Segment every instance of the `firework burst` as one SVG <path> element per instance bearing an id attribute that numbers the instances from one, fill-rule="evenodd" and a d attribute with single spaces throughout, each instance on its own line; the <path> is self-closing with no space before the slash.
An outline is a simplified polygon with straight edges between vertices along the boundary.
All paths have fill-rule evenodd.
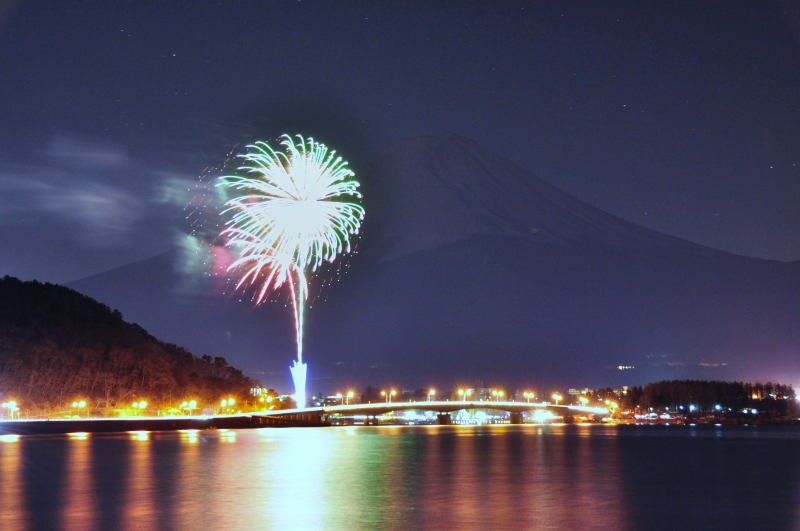
<path id="1" fill-rule="evenodd" d="M 364 216 L 364 209 L 358 202 L 361 198 L 359 184 L 347 162 L 323 144 L 309 137 L 282 135 L 279 145 L 283 149 L 274 149 L 266 142 L 260 141 L 247 146 L 247 151 L 239 156 L 246 163 L 237 169 L 244 174 L 221 177 L 218 186 L 223 186 L 232 197 L 225 203 L 222 214 L 226 219 L 221 235 L 237 257 L 227 269 L 239 275 L 236 289 L 254 289 L 253 301 L 260 305 L 270 293 L 288 285 L 294 312 L 298 363 L 303 365 L 303 316 L 308 293 L 308 278 L 325 262 L 333 262 L 338 256 L 351 250 L 350 237 L 357 234 Z"/>

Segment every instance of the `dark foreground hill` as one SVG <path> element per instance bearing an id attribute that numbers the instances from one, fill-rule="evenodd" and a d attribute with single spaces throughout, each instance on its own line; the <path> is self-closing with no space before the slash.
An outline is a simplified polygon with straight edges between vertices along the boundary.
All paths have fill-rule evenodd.
<path id="1" fill-rule="evenodd" d="M 733 255 L 640 227 L 581 202 L 466 138 L 414 138 L 398 145 L 359 176 L 365 184 L 366 220 L 358 254 L 350 259 L 350 272 L 315 299 L 307 316 L 305 354 L 310 364 L 310 379 L 329 378 L 339 386 L 360 382 L 381 385 L 478 384 L 514 386 L 638 384 L 656 380 L 689 378 L 800 381 L 800 263 L 784 263 Z M 159 335 L 194 349 L 224 354 L 247 372 L 265 371 L 266 384 L 289 387 L 288 366 L 294 351 L 290 312 L 283 300 L 255 309 L 186 266 L 187 258 L 178 250 L 72 283 L 73 288 L 121 309 Z M 325 279 L 314 280 L 315 293 Z"/>
<path id="2" fill-rule="evenodd" d="M 200 403 L 215 403 L 220 396 L 245 393 L 256 384 L 222 358 L 198 357 L 175 345 L 161 342 L 137 325 L 125 322 L 119 312 L 67 287 L 37 282 L 25 282 L 6 276 L 0 280 L 0 394 L 4 399 L 15 398 L 26 409 L 57 409 L 79 398 L 86 399 L 92 408 L 111 408 L 129 404 L 134 400 L 147 399 L 151 405 L 168 405 L 187 398 L 194 398 Z"/>

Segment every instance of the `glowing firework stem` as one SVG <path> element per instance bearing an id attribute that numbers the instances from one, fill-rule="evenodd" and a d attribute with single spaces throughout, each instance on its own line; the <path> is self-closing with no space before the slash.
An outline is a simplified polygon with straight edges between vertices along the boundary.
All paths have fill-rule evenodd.
<path id="1" fill-rule="evenodd" d="M 227 270 L 238 271 L 240 275 L 236 288 L 257 288 L 253 299 L 256 304 L 262 303 L 268 294 L 288 283 L 294 314 L 298 364 L 302 366 L 304 308 L 308 295 L 308 277 L 324 262 L 333 262 L 339 254 L 350 252 L 350 236 L 357 234 L 364 216 L 364 208 L 353 200 L 360 200 L 359 185 L 347 163 L 332 150 L 310 137 L 282 135 L 280 143 L 284 150 L 274 150 L 267 142 L 257 142 L 247 147 L 247 152 L 239 156 L 247 163 L 238 169 L 247 175 L 223 176 L 217 186 L 224 186 L 234 197 L 227 201 L 222 214 L 229 217 L 221 234 L 227 240 L 226 245 L 237 251 L 238 257 Z"/>
<path id="2" fill-rule="evenodd" d="M 291 290 L 292 303 L 296 327 L 295 328 L 296 335 L 297 355 L 298 362 L 302 364 L 302 358 L 304 309 L 305 305 L 304 303 L 307 298 L 307 282 L 302 271 L 298 270 L 296 283 L 292 281 L 291 275 L 289 279 Z"/>

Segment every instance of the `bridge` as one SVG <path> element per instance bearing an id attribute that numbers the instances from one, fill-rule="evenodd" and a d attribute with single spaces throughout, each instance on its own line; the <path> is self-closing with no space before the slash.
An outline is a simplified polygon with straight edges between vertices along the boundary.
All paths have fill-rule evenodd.
<path id="1" fill-rule="evenodd" d="M 436 412 L 439 424 L 450 424 L 452 420 L 451 413 L 462 410 L 491 410 L 504 411 L 510 414 L 510 423 L 519 424 L 523 422 L 523 414 L 527 412 L 547 411 L 558 417 L 570 420 L 577 416 L 588 416 L 593 417 L 609 415 L 607 408 L 571 405 L 561 405 L 544 402 L 534 403 L 510 401 L 465 400 L 461 401 L 380 402 L 363 404 L 349 404 L 258 412 L 250 414 L 267 425 L 294 422 L 306 424 L 325 423 L 332 416 L 367 416 L 367 423 L 376 423 L 378 416 L 393 412 L 414 410 Z"/>
<path id="2" fill-rule="evenodd" d="M 385 402 L 329 406 L 215 415 L 190 415 L 155 417 L 138 416 L 130 417 L 96 418 L 0 420 L 0 434 L 31 434 L 86 433 L 137 431 L 255 428 L 259 427 L 318 426 L 330 425 L 330 416 L 365 416 L 365 424 L 377 424 L 379 416 L 392 412 L 412 410 L 436 412 L 439 425 L 452 423 L 451 413 L 461 410 L 496 410 L 509 412 L 512 425 L 522 423 L 524 412 L 547 411 L 568 421 L 576 416 L 604 416 L 609 413 L 605 408 L 554 404 L 501 401 L 422 401 L 418 402 Z"/>

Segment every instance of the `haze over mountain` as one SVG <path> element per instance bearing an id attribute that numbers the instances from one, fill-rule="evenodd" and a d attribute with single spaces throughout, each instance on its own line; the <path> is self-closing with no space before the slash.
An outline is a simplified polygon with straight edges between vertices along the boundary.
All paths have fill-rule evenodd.
<path id="1" fill-rule="evenodd" d="M 365 384 L 421 386 L 465 382 L 530 386 L 631 384 L 664 378 L 771 379 L 792 383 L 800 380 L 800 265 L 736 256 L 634 225 L 591 206 L 547 184 L 528 171 L 460 136 L 443 138 L 416 138 L 401 142 L 358 176 L 364 184 L 367 216 L 358 254 L 349 258 L 350 272 L 317 293 L 306 323 L 306 348 L 312 386 L 326 391 L 330 385 Z M 223 357 L 272 386 L 289 389 L 288 367 L 294 351 L 290 311 L 281 300 L 256 308 L 223 291 L 205 276 L 186 277 L 178 249 L 156 257 L 73 282 L 70 286 L 118 309 L 159 336 L 195 351 Z"/>

